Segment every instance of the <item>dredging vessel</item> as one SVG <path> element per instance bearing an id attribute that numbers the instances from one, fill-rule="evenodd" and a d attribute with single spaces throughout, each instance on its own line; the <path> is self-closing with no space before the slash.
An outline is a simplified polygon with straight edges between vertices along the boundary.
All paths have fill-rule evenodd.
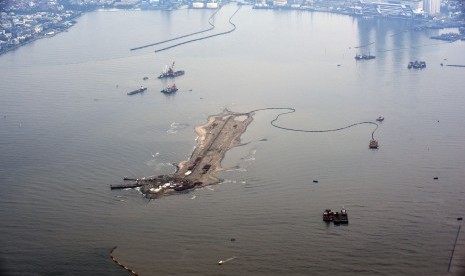
<path id="1" fill-rule="evenodd" d="M 371 141 L 370 139 L 369 148 L 372 149 L 377 149 L 378 147 L 378 141 L 374 139 L 372 139 Z"/>
<path id="2" fill-rule="evenodd" d="M 184 75 L 185 72 L 181 70 L 177 71 L 174 71 L 174 68 L 175 62 L 173 61 L 172 65 L 168 67 L 168 65 L 166 65 L 162 72 L 158 77 L 158 79 L 168 78 L 172 78 L 177 77 L 183 75 Z"/>
<path id="3" fill-rule="evenodd" d="M 169 85 L 162 90 L 161 91 L 161 92 L 166 94 L 170 94 L 174 93 L 178 91 L 178 89 L 174 83 L 173 85 L 169 86 Z"/>

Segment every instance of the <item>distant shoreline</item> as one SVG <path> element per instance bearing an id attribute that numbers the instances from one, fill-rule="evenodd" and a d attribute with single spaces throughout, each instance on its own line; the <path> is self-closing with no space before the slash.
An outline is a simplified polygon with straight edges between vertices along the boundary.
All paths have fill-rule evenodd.
<path id="1" fill-rule="evenodd" d="M 71 26 L 61 29 L 52 29 L 47 32 L 48 33 L 38 35 L 35 37 L 29 40 L 18 44 L 9 48 L 0 50 L 0 56 L 9 52 L 12 51 L 16 50 L 22 46 L 24 46 L 34 42 L 41 39 L 54 37 L 54 36 L 63 32 L 67 32 L 70 28 L 76 25 L 78 23 L 74 20 L 88 12 L 87 10 L 86 12 L 85 12 L 80 12 L 74 16 L 70 17 L 68 21 L 74 21 L 74 22 Z M 53 34 L 49 33 L 53 32 Z"/>
<path id="2" fill-rule="evenodd" d="M 22 42 L 16 45 L 0 50 L 0 56 L 9 52 L 16 50 L 21 47 L 41 39 L 54 37 L 54 36 L 63 32 L 67 32 L 70 28 L 77 24 L 74 20 L 87 13 L 92 12 L 103 12 L 110 11 L 108 12 L 117 11 L 142 11 L 146 9 L 136 8 L 101 8 L 97 8 L 81 11 L 77 11 L 78 13 L 70 18 L 69 19 L 70 21 L 74 21 L 72 25 L 61 29 L 54 29 L 48 30 L 48 32 L 44 34 L 40 34 L 33 38 L 27 41 Z M 333 14 L 345 15 L 355 17 L 362 17 L 359 15 L 335 11 L 325 10 L 308 10 L 311 12 L 323 12 Z M 390 17 L 385 18 L 379 17 L 382 19 L 392 19 L 409 20 L 426 23 L 431 21 L 426 19 L 404 18 Z M 158 8 L 154 9 L 147 9 L 148 10 L 172 11 L 181 10 L 185 8 L 174 9 Z M 252 8 L 255 9 L 267 9 L 276 10 L 275 8 Z M 281 9 L 284 10 L 288 10 L 292 11 L 297 9 L 287 8 L 289 9 Z M 442 28 L 448 28 L 447 26 Z M 53 34 L 49 33 L 53 32 Z"/>

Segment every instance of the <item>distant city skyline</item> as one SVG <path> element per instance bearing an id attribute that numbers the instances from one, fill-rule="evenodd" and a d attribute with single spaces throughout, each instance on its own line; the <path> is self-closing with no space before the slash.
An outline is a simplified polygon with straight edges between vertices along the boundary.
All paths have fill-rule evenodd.
<path id="1" fill-rule="evenodd" d="M 423 9 L 426 14 L 431 15 L 435 15 L 440 13 L 440 7 L 441 5 L 440 0 L 423 0 Z"/>

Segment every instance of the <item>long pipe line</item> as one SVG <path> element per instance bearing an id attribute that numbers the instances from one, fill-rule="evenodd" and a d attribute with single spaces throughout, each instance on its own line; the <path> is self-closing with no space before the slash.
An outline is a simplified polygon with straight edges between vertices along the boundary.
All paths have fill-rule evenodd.
<path id="1" fill-rule="evenodd" d="M 183 35 L 173 38 L 157 42 L 150 44 L 145 45 L 133 48 L 130 49 L 130 51 L 138 50 L 141 49 L 169 42 L 183 38 L 206 32 L 214 29 L 215 27 L 215 25 L 211 22 L 213 18 L 218 12 L 221 8 L 221 7 L 217 9 L 216 10 L 208 19 L 208 25 L 209 23 L 210 27 L 204 30 L 191 33 Z"/>
<path id="2" fill-rule="evenodd" d="M 374 122 L 366 121 L 356 123 L 346 126 L 338 128 L 322 130 L 309 130 L 290 128 L 277 125 L 276 123 L 280 116 L 287 114 L 294 113 L 297 111 L 293 108 L 285 107 L 282 108 L 267 108 L 259 109 L 251 111 L 251 112 L 267 110 L 290 110 L 287 112 L 280 113 L 269 123 L 273 126 L 280 129 L 291 131 L 300 132 L 313 133 L 317 133 L 332 132 L 339 131 L 359 125 L 365 124 L 369 124 L 377 126 L 376 127 L 371 134 L 373 140 L 375 131 L 378 129 L 378 124 Z"/>
<path id="3" fill-rule="evenodd" d="M 211 35 L 199 38 L 186 41 L 179 43 L 163 48 L 156 50 L 155 51 L 155 52 L 159 52 L 170 49 L 176 47 L 186 44 L 214 37 L 227 34 L 232 32 L 235 31 L 236 27 L 236 25 L 231 21 L 234 16 L 239 10 L 241 7 L 240 5 L 238 8 L 229 19 L 229 23 L 233 26 L 233 28 L 227 31 Z"/>

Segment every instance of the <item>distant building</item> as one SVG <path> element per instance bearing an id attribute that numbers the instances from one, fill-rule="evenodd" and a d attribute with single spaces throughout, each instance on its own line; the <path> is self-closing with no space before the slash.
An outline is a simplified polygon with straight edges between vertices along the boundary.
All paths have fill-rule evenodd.
<path id="1" fill-rule="evenodd" d="M 287 0 L 274 0 L 273 2 L 273 6 L 278 7 L 283 7 L 287 5 Z"/>
<path id="2" fill-rule="evenodd" d="M 375 2 L 366 4 L 362 7 L 361 11 L 355 13 L 360 14 L 367 16 L 374 16 L 393 17 L 397 17 L 408 18 L 413 16 L 414 12 L 410 6 L 398 3 L 390 3 Z"/>
<path id="3" fill-rule="evenodd" d="M 425 14 L 433 16 L 439 14 L 440 12 L 440 0 L 423 0 L 423 9 L 425 13 Z"/>
<path id="4" fill-rule="evenodd" d="M 413 9 L 411 10 L 421 10 L 423 6 L 423 4 L 421 0 L 415 0 L 413 1 L 407 1 L 402 3 L 409 6 Z"/>
<path id="5" fill-rule="evenodd" d="M 202 2 L 193 2 L 192 5 L 193 8 L 204 8 L 205 6 L 206 5 Z"/>
<path id="6" fill-rule="evenodd" d="M 206 3 L 206 8 L 213 9 L 219 8 L 218 7 L 218 3 L 214 2 L 208 2 L 210 3 Z"/>

